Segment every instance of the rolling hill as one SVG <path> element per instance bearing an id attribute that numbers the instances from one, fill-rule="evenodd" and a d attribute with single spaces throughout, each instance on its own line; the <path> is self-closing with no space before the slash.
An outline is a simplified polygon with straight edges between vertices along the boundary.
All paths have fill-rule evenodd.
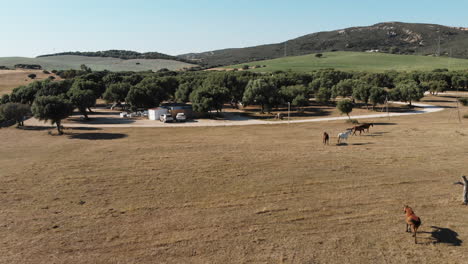
<path id="1" fill-rule="evenodd" d="M 315 53 L 333 51 L 365 51 L 372 50 L 385 53 L 422 55 L 448 55 L 460 58 L 468 58 L 468 28 L 458 28 L 432 24 L 403 23 L 399 22 L 387 22 L 365 27 L 354 27 L 332 31 L 314 33 L 280 43 L 243 48 L 218 50 L 200 53 L 194 53 L 179 55 L 182 59 L 195 60 L 201 64 L 213 67 L 243 63 L 278 58 L 288 56 L 297 56 Z"/>
<path id="2" fill-rule="evenodd" d="M 254 68 L 252 71 L 263 72 L 271 72 L 279 70 L 289 70 L 303 72 L 326 68 L 333 68 L 348 71 L 364 71 L 381 72 L 389 70 L 405 71 L 416 70 L 431 70 L 439 68 L 446 68 L 452 70 L 468 70 L 468 59 L 462 59 L 442 57 L 407 55 L 399 55 L 378 53 L 360 52 L 326 52 L 321 58 L 317 58 L 314 54 L 299 56 L 294 56 L 256 62 L 227 66 L 224 68 L 242 68 L 243 65 L 248 65 L 251 67 L 258 65 L 267 67 Z"/>
<path id="3" fill-rule="evenodd" d="M 95 57 L 71 55 L 53 55 L 55 56 L 50 56 L 34 58 L 16 57 L 8 57 L 0 58 L 0 66 L 6 66 L 13 69 L 15 64 L 37 64 L 41 65 L 43 69 L 52 70 L 80 69 L 80 65 L 85 64 L 93 70 L 125 71 L 144 71 L 151 70 L 156 71 L 165 68 L 172 70 L 176 70 L 193 67 L 198 65 L 174 60 L 162 59 L 124 59 L 109 57 Z"/>

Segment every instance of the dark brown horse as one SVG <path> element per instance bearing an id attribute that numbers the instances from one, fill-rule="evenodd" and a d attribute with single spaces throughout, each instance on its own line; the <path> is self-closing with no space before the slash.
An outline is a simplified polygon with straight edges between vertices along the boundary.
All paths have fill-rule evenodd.
<path id="1" fill-rule="evenodd" d="M 367 130 L 367 132 L 369 132 L 369 128 L 372 126 L 373 128 L 374 124 L 372 123 L 365 123 L 361 125 L 360 126 L 360 127 Z"/>
<path id="2" fill-rule="evenodd" d="M 326 132 L 324 132 L 323 135 L 323 143 L 324 145 L 328 145 L 329 143 L 329 134 Z"/>
<path id="3" fill-rule="evenodd" d="M 360 136 L 363 131 L 365 132 L 365 128 L 364 128 L 360 126 L 356 126 L 354 127 L 353 128 L 353 134 L 351 135 L 356 135 L 356 131 L 357 131 L 361 132 L 359 134 Z"/>
<path id="4" fill-rule="evenodd" d="M 404 208 L 404 212 L 406 216 L 405 218 L 406 224 L 406 232 L 411 232 L 411 230 L 415 233 L 413 235 L 415 239 L 415 241 L 416 245 L 417 244 L 417 240 L 416 235 L 418 229 L 421 224 L 421 219 L 417 216 L 415 214 L 411 207 L 410 207 L 407 205 L 405 205 Z"/>

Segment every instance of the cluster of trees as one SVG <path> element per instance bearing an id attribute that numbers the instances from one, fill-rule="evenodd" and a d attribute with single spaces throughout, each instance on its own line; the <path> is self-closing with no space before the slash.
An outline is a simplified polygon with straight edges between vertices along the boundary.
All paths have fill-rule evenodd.
<path id="1" fill-rule="evenodd" d="M 12 103 L 30 106 L 32 115 L 42 120 L 50 120 L 56 124 L 60 134 L 60 120 L 71 114 L 73 109 L 78 109 L 87 120 L 90 109 L 100 97 L 108 102 L 135 110 L 159 106 L 162 102 L 167 101 L 182 103 L 191 102 L 194 110 L 200 112 L 222 111 L 223 106 L 228 102 L 235 108 L 241 103 L 245 106 L 252 105 L 260 106 L 262 112 L 269 111 L 273 108 L 289 103 L 293 106 L 300 107 L 309 104 L 311 98 L 315 98 L 316 102 L 326 104 L 336 101 L 347 100 L 354 105 L 359 102 L 368 107 L 383 103 L 386 99 L 411 103 L 422 98 L 425 91 L 436 93 L 450 89 L 468 89 L 468 72 L 451 72 L 443 70 L 428 72 L 398 72 L 394 71 L 382 73 L 345 72 L 332 69 L 318 70 L 310 73 L 278 72 L 267 74 L 254 73 L 245 71 L 239 72 L 174 72 L 169 70 L 158 72 L 121 72 L 117 73 L 105 71 L 95 72 L 83 65 L 80 70 L 52 71 L 66 79 L 61 81 L 35 81 L 28 85 L 16 88 L 10 95 L 4 95 L 0 101 L 1 106 Z M 6 108 L 19 109 L 17 105 L 10 105 Z M 7 114 L 9 120 L 16 119 Z"/>
<path id="2" fill-rule="evenodd" d="M 125 50 L 106 50 L 108 51 L 86 52 L 66 52 L 51 54 L 41 55 L 37 57 L 41 57 L 59 56 L 68 55 L 82 56 L 91 57 L 107 57 L 125 59 L 123 60 L 132 59 L 161 59 L 174 60 L 186 62 L 190 63 L 194 63 L 193 61 L 189 61 L 178 57 L 156 52 L 151 52 L 141 53 L 133 51 Z"/>

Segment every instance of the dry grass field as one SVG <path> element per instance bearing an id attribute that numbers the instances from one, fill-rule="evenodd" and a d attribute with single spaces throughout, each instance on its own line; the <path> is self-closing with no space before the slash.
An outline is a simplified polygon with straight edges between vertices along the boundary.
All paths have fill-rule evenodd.
<path id="1" fill-rule="evenodd" d="M 36 80 L 43 80 L 50 76 L 54 76 L 56 78 L 60 78 L 54 74 L 44 74 L 42 70 L 0 70 L 0 96 L 4 94 L 8 94 L 15 88 L 24 85 L 28 84 Z M 32 73 L 37 74 L 37 78 L 34 80 L 31 79 L 27 76 Z"/>
<path id="2" fill-rule="evenodd" d="M 336 146 L 336 134 L 349 126 L 342 121 L 317 123 L 236 127 L 170 128 L 67 129 L 64 136 L 49 135 L 47 129 L 23 130 L 12 128 L 0 129 L 0 263 L 468 263 L 468 207 L 461 204 L 462 187 L 453 184 L 463 174 L 468 175 L 468 120 L 458 123 L 455 109 L 430 114 L 378 119 L 368 135 L 350 137 L 347 145 Z M 410 234 L 404 232 L 403 204 L 411 205 L 423 223 L 418 234 L 419 244 L 415 244 Z M 432 97 L 427 99 L 433 104 L 444 105 L 453 98 Z M 323 146 L 321 140 L 322 131 L 328 131 L 332 136 L 330 146 Z M 467 106 L 461 112 L 468 114 Z"/>

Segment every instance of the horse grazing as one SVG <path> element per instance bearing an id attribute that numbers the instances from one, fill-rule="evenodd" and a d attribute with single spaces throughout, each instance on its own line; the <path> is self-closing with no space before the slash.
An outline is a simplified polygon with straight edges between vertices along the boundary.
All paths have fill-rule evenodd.
<path id="1" fill-rule="evenodd" d="M 417 240 L 416 236 L 417 230 L 421 224 L 422 223 L 420 218 L 417 216 L 415 214 L 411 207 L 410 207 L 407 205 L 405 205 L 404 208 L 404 212 L 406 216 L 405 220 L 406 222 L 406 232 L 411 232 L 410 227 L 414 233 L 413 235 L 415 239 L 415 243 L 417 244 Z"/>
<path id="2" fill-rule="evenodd" d="M 345 132 L 339 133 L 338 136 L 338 144 L 340 144 L 342 140 L 346 140 L 346 142 L 349 136 L 352 132 L 352 130 L 348 130 Z"/>
<path id="3" fill-rule="evenodd" d="M 323 135 L 323 144 L 325 145 L 329 144 L 329 134 L 326 132 L 324 132 Z"/>

